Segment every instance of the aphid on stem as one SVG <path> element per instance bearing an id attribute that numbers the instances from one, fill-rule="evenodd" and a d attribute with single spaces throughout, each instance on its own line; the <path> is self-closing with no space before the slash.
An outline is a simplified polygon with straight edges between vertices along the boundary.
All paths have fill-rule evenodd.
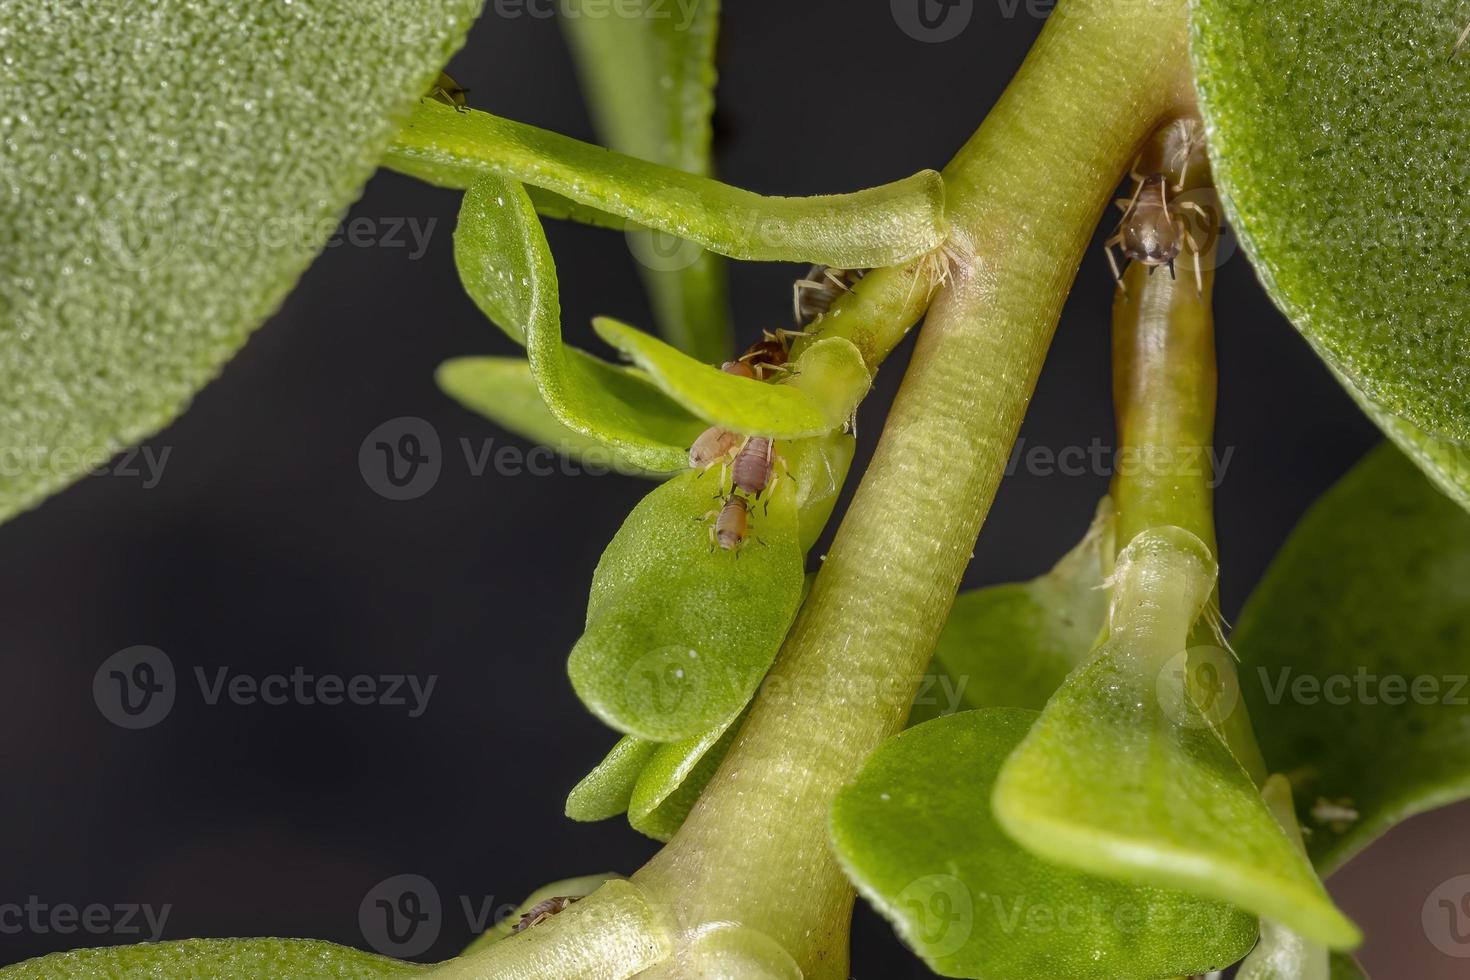
<path id="1" fill-rule="evenodd" d="M 772 440 L 764 437 L 752 437 L 747 439 L 736 454 L 732 468 L 733 487 L 757 498 L 776 483 L 775 463 L 777 459 L 774 453 Z"/>
<path id="2" fill-rule="evenodd" d="M 751 373 L 746 375 L 762 381 L 766 380 L 772 375 L 793 370 L 789 366 L 791 338 L 806 335 L 799 331 L 790 331 L 778 328 L 774 331 L 763 331 L 763 339 L 753 344 L 734 362 L 728 362 L 721 368 L 729 373 L 740 373 L 739 368 L 733 368 L 734 363 L 745 365 Z"/>
<path id="3" fill-rule="evenodd" d="M 425 97 L 454 107 L 457 111 L 464 112 L 468 111 L 467 102 L 468 90 L 462 87 L 451 77 L 446 73 L 441 71 Z"/>
<path id="4" fill-rule="evenodd" d="M 562 897 L 558 896 L 541 901 L 526 911 L 512 928 L 512 934 L 517 934 L 538 924 L 554 915 L 563 911 L 579 899 L 575 897 Z"/>
<path id="5" fill-rule="evenodd" d="M 1160 172 L 1144 175 L 1135 172 L 1131 175 L 1137 183 L 1133 197 L 1115 202 L 1124 213 L 1115 232 L 1105 243 L 1105 250 L 1119 289 L 1125 289 L 1122 270 L 1112 251 L 1117 248 L 1126 260 L 1139 262 L 1149 267 L 1151 273 L 1160 266 L 1168 267 L 1171 278 L 1175 276 L 1174 261 L 1186 246 L 1193 255 L 1196 286 L 1203 292 L 1203 253 L 1206 246 L 1196 239 L 1184 216 L 1186 211 L 1195 213 L 1208 222 L 1215 220 L 1198 203 L 1191 201 L 1174 201 L 1171 209 L 1171 196 L 1179 192 L 1181 186 L 1171 183 L 1166 175 Z"/>
<path id="6" fill-rule="evenodd" d="M 737 434 L 716 426 L 707 429 L 698 436 L 690 448 L 688 457 L 690 467 L 703 470 L 711 467 L 714 463 L 727 460 L 740 444 L 741 437 Z"/>
<path id="7" fill-rule="evenodd" d="M 813 265 L 804 278 L 793 283 L 793 311 L 796 323 L 802 327 L 826 314 L 837 300 L 854 286 L 867 272 L 862 269 L 844 269 Z"/>

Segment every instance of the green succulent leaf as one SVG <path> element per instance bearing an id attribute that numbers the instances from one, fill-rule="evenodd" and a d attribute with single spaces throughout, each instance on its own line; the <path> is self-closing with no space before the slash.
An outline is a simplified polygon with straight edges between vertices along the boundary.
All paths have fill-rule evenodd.
<path id="1" fill-rule="evenodd" d="M 1374 451 L 1315 505 L 1291 536 L 1246 605 L 1231 641 L 1241 656 L 1241 688 L 1269 765 L 1292 780 L 1301 825 L 1310 829 L 1306 845 L 1319 868 L 1329 873 L 1395 824 L 1415 814 L 1470 796 L 1470 707 L 1466 707 L 1466 652 L 1470 647 L 1470 517 L 1437 491 L 1391 446 Z"/>
<path id="2" fill-rule="evenodd" d="M 778 481 L 750 508 L 748 536 L 735 551 L 712 547 L 710 527 L 721 502 L 718 475 L 712 471 L 688 471 L 656 488 L 635 507 L 604 553 L 593 576 L 586 630 L 570 654 L 569 674 L 579 697 L 599 718 L 620 731 L 655 741 L 673 742 L 703 734 L 734 716 L 749 700 L 775 656 L 799 604 L 804 580 L 794 489 L 789 481 Z"/>
<path id="3" fill-rule="evenodd" d="M 1269 811 L 1248 775 L 1215 730 L 1225 703 L 1211 704 L 1208 715 L 1184 685 L 1193 670 L 1187 639 L 1213 593 L 1215 565 L 1205 544 L 1179 528 L 1165 528 L 1141 533 L 1118 555 L 1108 640 L 1063 684 L 1000 774 L 993 799 L 1000 825 L 1021 844 L 1047 860 L 1095 874 L 1185 891 L 1228 903 L 1270 919 L 1331 948 L 1350 948 L 1360 940 L 1358 930 L 1331 902 L 1306 857 L 1297 850 Z M 1229 659 L 1222 656 L 1213 669 L 1229 671 Z"/>
<path id="4" fill-rule="evenodd" d="M 660 479 L 670 474 L 640 467 L 628 461 L 600 440 L 567 427 L 556 418 L 541 397 L 527 360 L 519 357 L 466 357 L 453 359 L 440 365 L 436 373 L 436 380 L 441 390 L 470 410 L 484 416 L 503 428 L 534 443 L 550 448 L 588 471 L 607 469 L 624 474 Z"/>
<path id="5" fill-rule="evenodd" d="M 701 0 L 677 11 L 660 0 L 637 0 L 614 16 L 600 16 L 583 0 L 575 0 L 563 9 L 561 21 L 582 76 L 583 90 L 604 140 L 618 152 L 705 177 L 712 173 L 712 115 L 714 110 L 715 52 L 720 6 L 717 0 Z M 679 348 L 704 361 L 719 361 L 728 356 L 731 335 L 725 270 L 720 258 L 692 244 L 681 243 L 670 251 L 658 237 L 661 233 L 642 229 L 630 231 L 630 243 L 653 305 L 660 332 Z"/>
<path id="6" fill-rule="evenodd" d="M 557 277 L 550 250 L 531 201 L 520 184 L 489 175 L 476 181 L 465 195 L 455 239 L 455 253 L 464 286 L 476 305 L 511 337 L 526 345 L 531 372 L 548 410 L 563 425 L 606 446 L 628 464 L 653 472 L 673 472 L 687 465 L 687 447 L 705 427 L 636 373 L 610 364 L 562 343 Z"/>
<path id="7" fill-rule="evenodd" d="M 668 841 L 683 822 L 729 749 L 739 728 L 739 717 L 732 722 L 717 726 L 704 734 L 674 743 L 660 745 L 639 776 L 628 806 L 629 823 L 635 830 L 657 840 Z"/>
<path id="8" fill-rule="evenodd" d="M 1008 839 L 991 814 L 990 796 L 997 772 L 1039 715 L 1030 709 L 998 708 L 964 712 L 927 722 L 886 742 L 868 759 L 858 777 L 838 794 L 832 814 L 832 837 L 837 858 L 862 894 L 893 922 L 902 937 L 934 971 L 946 976 L 1012 980 L 1115 980 L 1201 974 L 1233 963 L 1249 950 L 1256 936 L 1255 919 L 1226 906 L 1177 893 L 1124 884 L 1044 862 Z"/>
<path id="9" fill-rule="evenodd" d="M 1086 660 L 1106 622 L 1108 600 L 1104 582 L 1111 567 L 1113 510 L 1110 501 L 1105 497 L 1083 539 L 1045 574 L 1028 582 L 1000 584 L 959 594 L 937 643 L 933 667 L 950 681 L 949 690 L 959 693 L 968 707 L 1020 707 L 1040 710 L 1076 666 Z M 917 704 L 910 724 L 935 716 Z"/>
<path id="10" fill-rule="evenodd" d="M 509 914 L 505 916 L 476 938 L 461 952 L 461 956 L 469 955 L 491 944 L 514 934 L 515 927 L 524 915 L 537 905 L 551 898 L 568 898 L 581 899 L 591 894 L 608 881 L 616 879 L 620 880 L 624 877 L 614 872 L 574 877 L 553 882 L 535 890 Z"/>
<path id="11" fill-rule="evenodd" d="M 5 184 L 0 206 L 0 442 L 26 462 L 0 472 L 0 519 L 27 508 L 173 420 L 284 298 L 363 186 L 404 115 L 461 42 L 481 0 L 348 0 L 327 4 L 261 4 L 245 12 L 228 0 L 160 0 L 126 7 L 55 0 L 9 5 L 0 28 L 8 37 L 0 82 L 0 168 Z"/>
<path id="12" fill-rule="evenodd" d="M 1338 378 L 1363 411 L 1376 422 L 1385 434 L 1433 481 L 1436 486 L 1464 509 L 1470 510 L 1470 446 L 1434 437 L 1407 420 L 1389 414 L 1355 389 L 1351 383 L 1338 374 Z"/>
<path id="13" fill-rule="evenodd" d="M 1470 379 L 1470 338 L 1464 326 L 1470 298 L 1470 58 L 1451 56 L 1468 16 L 1460 0 L 1385 5 L 1371 0 L 1306 0 L 1288 5 L 1246 0 L 1194 0 L 1192 54 L 1203 113 L 1209 128 L 1214 171 L 1234 227 L 1272 297 L 1323 358 L 1382 413 L 1403 419 L 1429 436 L 1462 444 L 1470 442 L 1470 404 L 1463 396 Z"/>
<path id="14" fill-rule="evenodd" d="M 640 774 L 660 747 L 659 743 L 629 735 L 621 738 L 603 760 L 571 790 L 566 801 L 565 812 L 570 819 L 585 822 L 602 821 L 626 812 Z"/>
<path id="15" fill-rule="evenodd" d="M 746 260 L 801 261 L 846 268 L 868 268 L 899 264 L 937 248 L 946 238 L 943 182 L 938 173 L 928 170 L 896 182 L 848 194 L 795 198 L 761 196 L 714 180 L 609 151 L 567 137 L 472 110 L 461 111 L 434 101 L 421 101 L 384 160 L 386 166 L 439 185 L 467 188 L 483 175 L 499 175 L 549 190 L 579 203 L 622 216 L 639 225 L 694 242 L 720 254 Z"/>
<path id="16" fill-rule="evenodd" d="M 227 977 L 233 980 L 344 980 L 421 975 L 432 967 L 399 961 L 318 940 L 262 938 L 258 939 L 200 939 L 76 950 L 52 954 L 0 969 L 0 978 L 7 980 L 152 980 L 163 977 Z"/>
<path id="17" fill-rule="evenodd" d="M 783 438 L 798 438 L 822 435 L 839 428 L 850 418 L 872 381 L 858 348 L 844 338 L 827 338 L 813 343 L 794 363 L 790 378 L 783 382 L 769 383 L 724 372 L 718 368 L 696 360 L 655 337 L 609 318 L 601 317 L 593 321 L 598 335 L 646 372 L 651 381 L 682 407 L 715 425 L 738 433 Z"/>

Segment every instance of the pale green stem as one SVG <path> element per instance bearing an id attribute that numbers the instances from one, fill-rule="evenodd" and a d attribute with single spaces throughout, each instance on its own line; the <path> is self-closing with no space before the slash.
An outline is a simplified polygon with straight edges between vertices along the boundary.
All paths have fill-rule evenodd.
<path id="1" fill-rule="evenodd" d="M 441 980 L 624 980 L 663 961 L 672 952 L 668 934 L 638 887 L 626 881 L 611 880 L 584 899 L 522 932 L 441 964 L 426 975 Z"/>
<path id="2" fill-rule="evenodd" d="M 674 840 L 635 876 L 686 931 L 709 921 L 733 921 L 773 936 L 812 978 L 847 977 L 846 936 L 853 893 L 826 846 L 830 800 L 880 742 L 901 727 L 993 498 L 1076 268 L 1116 183 L 1153 127 L 1190 100 L 1183 0 L 1119 3 L 1114 0 L 1064 0 L 990 117 L 945 172 L 957 263 L 951 283 L 938 295 L 876 452 L 811 594 L 731 751 Z"/>

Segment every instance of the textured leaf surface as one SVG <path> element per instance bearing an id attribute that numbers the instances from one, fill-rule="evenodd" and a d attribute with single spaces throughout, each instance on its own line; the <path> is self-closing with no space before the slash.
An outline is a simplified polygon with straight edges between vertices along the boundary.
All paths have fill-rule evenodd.
<path id="1" fill-rule="evenodd" d="M 1182 890 L 1223 901 L 1273 920 L 1335 949 L 1356 945 L 1359 931 L 1332 904 L 1306 857 L 1294 847 L 1198 703 L 1184 690 L 1184 655 L 1190 633 L 1212 593 L 1215 571 L 1206 546 L 1187 532 L 1168 528 L 1139 534 L 1118 557 L 1109 639 L 1056 693 L 1023 743 L 1007 762 L 995 787 L 994 806 L 1001 826 L 1026 847 L 1046 859 L 1092 873 Z"/>
<path id="2" fill-rule="evenodd" d="M 1100 636 L 1106 618 L 1108 599 L 1103 584 L 1112 561 L 1111 506 L 1105 499 L 1085 537 L 1047 573 L 1028 582 L 1003 584 L 962 593 L 957 598 L 936 647 L 935 666 L 948 674 L 969 707 L 1021 707 L 1040 710 L 1073 669 L 1085 660 Z"/>
<path id="3" fill-rule="evenodd" d="M 683 822 L 729 749 L 739 728 L 739 717 L 732 722 L 720 725 L 701 735 L 659 747 L 641 773 L 633 790 L 628 808 L 630 826 L 655 840 L 668 841 Z"/>
<path id="4" fill-rule="evenodd" d="M 565 426 L 550 411 L 537 388 L 527 360 L 522 358 L 468 357 L 448 360 L 436 371 L 436 380 L 442 390 L 467 408 L 484 416 L 510 432 L 551 449 L 587 469 L 606 468 L 625 474 L 661 478 L 669 474 L 650 471 L 628 462 L 601 441 Z"/>
<path id="5" fill-rule="evenodd" d="M 550 250 L 531 201 L 521 185 L 498 177 L 482 177 L 466 193 L 455 238 L 456 259 L 464 286 L 479 308 L 511 337 L 526 345 L 531 372 L 547 408 L 561 424 L 608 447 L 626 462 L 652 472 L 672 472 L 687 465 L 687 448 L 705 427 L 637 374 L 605 362 L 562 343 L 557 277 Z"/>
<path id="6" fill-rule="evenodd" d="M 1470 689 L 1464 681 L 1470 659 L 1470 517 L 1439 493 L 1391 446 L 1377 449 L 1318 502 L 1298 526 L 1247 603 L 1231 641 L 1242 657 L 1242 691 L 1270 767 L 1290 776 L 1309 851 L 1323 871 L 1333 870 L 1390 827 L 1414 814 L 1470 796 Z"/>
<path id="7" fill-rule="evenodd" d="M 171 420 L 281 302 L 372 171 L 403 115 L 463 38 L 480 0 L 342 0 L 334 3 L 254 4 L 247 9 L 226 0 L 165 0 L 126 4 L 31 0 L 7 5 L 0 17 L 0 47 L 6 54 L 0 91 L 0 442 L 23 461 L 0 472 L 0 519 L 25 508 Z"/>
<path id="8" fill-rule="evenodd" d="M 656 488 L 639 503 L 606 549 L 593 577 L 586 631 L 571 653 L 568 670 L 579 697 L 601 719 L 618 730 L 652 740 L 671 742 L 703 734 L 733 716 L 750 698 L 774 658 L 799 603 L 804 580 L 793 486 L 781 480 L 750 511 L 748 538 L 735 552 L 711 547 L 709 527 L 718 506 L 718 475 L 712 471 L 688 471 Z"/>
<path id="9" fill-rule="evenodd" d="M 593 325 L 600 337 L 633 361 L 666 394 L 690 412 L 722 428 L 745 434 L 789 439 L 822 435 L 838 428 L 849 419 L 870 386 L 870 377 L 858 348 L 843 338 L 825 338 L 809 346 L 795 363 L 789 381 L 768 383 L 727 373 L 716 367 L 696 360 L 659 339 L 610 318 L 596 318 Z"/>
<path id="10" fill-rule="evenodd" d="M 862 894 L 893 922 L 903 939 L 936 971 L 946 976 L 1018 980 L 1115 980 L 1201 974 L 1233 963 L 1249 950 L 1256 934 L 1254 919 L 1225 906 L 1158 889 L 1134 887 L 1046 863 L 1007 838 L 991 815 L 990 796 L 997 772 L 1037 718 L 1035 710 L 1000 708 L 965 712 L 927 722 L 888 741 L 869 758 L 858 778 L 838 795 L 833 811 L 832 832 L 837 857 Z"/>
<path id="11" fill-rule="evenodd" d="M 718 0 L 698 0 L 679 9 L 660 0 L 638 0 L 621 8 L 618 16 L 599 16 L 597 3 L 573 0 L 561 20 L 582 76 L 583 89 L 605 143 L 618 152 L 707 177 L 712 171 L 711 150 L 715 76 L 714 58 L 720 7 Z M 639 229 L 630 240 L 662 334 L 676 346 L 703 361 L 719 361 L 728 356 L 730 330 L 725 270 L 720 258 L 689 243 L 668 251 L 655 232 Z"/>
<path id="12" fill-rule="evenodd" d="M 213 977 L 247 980 L 344 980 L 421 975 L 431 967 L 398 961 L 322 941 L 265 938 L 259 939 L 205 939 L 76 950 L 53 954 L 0 969 L 0 976 L 8 980 L 154 980 L 158 978 Z"/>
<path id="13" fill-rule="evenodd" d="M 926 171 L 889 184 L 847 194 L 797 198 L 763 196 L 703 177 L 633 158 L 556 134 L 473 110 L 460 112 L 437 102 L 421 101 L 385 159 L 386 166 L 440 185 L 467 188 L 482 174 L 503 175 L 700 245 L 736 259 L 802 261 L 845 268 L 868 268 L 898 264 L 937 248 L 946 238 L 943 183 L 937 171 Z"/>
<path id="14" fill-rule="evenodd" d="M 1435 436 L 1462 443 L 1470 441 L 1470 336 L 1465 319 L 1470 300 L 1470 58 L 1450 56 L 1468 16 L 1461 0 L 1385 4 L 1372 0 L 1305 0 L 1287 5 L 1245 0 L 1194 0 L 1192 53 L 1215 169 L 1234 226 L 1273 298 L 1329 364 L 1382 409 Z"/>
<path id="15" fill-rule="evenodd" d="M 656 743 L 630 735 L 620 739 L 604 759 L 571 790 L 566 801 L 565 812 L 570 819 L 586 822 L 605 820 L 625 812 L 628 808 L 638 777 L 660 746 Z"/>

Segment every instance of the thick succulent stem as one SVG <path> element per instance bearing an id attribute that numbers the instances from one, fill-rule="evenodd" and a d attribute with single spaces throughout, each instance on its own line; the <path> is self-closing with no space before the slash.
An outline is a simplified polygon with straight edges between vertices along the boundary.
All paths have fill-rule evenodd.
<path id="1" fill-rule="evenodd" d="M 1080 258 L 1120 176 L 1157 123 L 1190 103 L 1183 0 L 1120 4 L 1113 0 L 1068 0 L 1058 6 L 1035 48 L 987 121 L 946 170 L 954 261 L 949 284 L 938 294 L 878 448 L 806 604 L 728 757 L 674 840 L 634 877 L 684 931 L 712 921 L 734 921 L 778 939 L 809 977 L 847 977 L 846 938 L 853 893 L 827 847 L 827 819 L 832 798 L 878 744 L 901 727 L 994 495 Z"/>

